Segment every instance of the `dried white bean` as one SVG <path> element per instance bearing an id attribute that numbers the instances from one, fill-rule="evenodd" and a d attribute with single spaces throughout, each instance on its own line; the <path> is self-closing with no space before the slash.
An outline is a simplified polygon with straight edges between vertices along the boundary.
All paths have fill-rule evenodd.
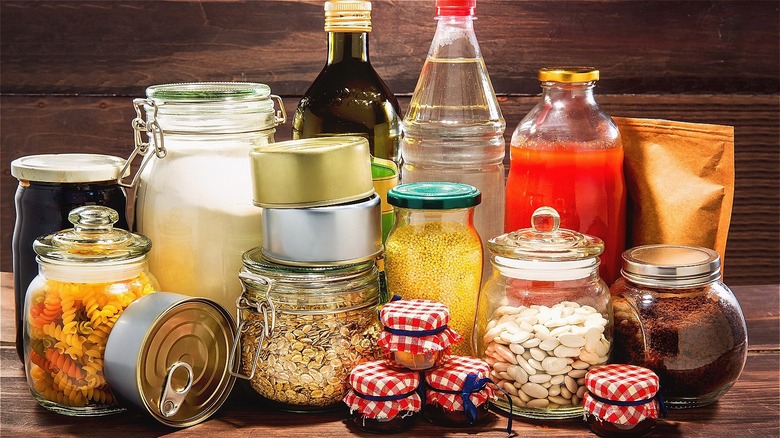
<path id="1" fill-rule="evenodd" d="M 577 348 L 585 346 L 585 338 L 582 336 L 571 334 L 561 334 L 558 338 L 561 344 L 567 347 Z"/>
<path id="2" fill-rule="evenodd" d="M 544 399 L 536 399 L 532 400 L 527 403 L 527 407 L 534 408 L 539 408 L 541 409 L 548 408 L 549 404 L 549 402 L 546 398 Z"/>
<path id="3" fill-rule="evenodd" d="M 533 383 L 542 384 L 550 381 L 551 377 L 551 375 L 538 373 L 538 374 L 531 376 L 529 376 L 529 381 Z"/>
<path id="4" fill-rule="evenodd" d="M 547 353 L 539 348 L 532 348 L 529 350 L 532 357 L 533 358 L 538 361 L 543 361 L 546 357 L 547 359 Z"/>
<path id="5" fill-rule="evenodd" d="M 522 386 L 521 390 L 528 395 L 534 398 L 540 399 L 548 397 L 548 391 L 542 386 L 538 384 L 529 382 Z"/>

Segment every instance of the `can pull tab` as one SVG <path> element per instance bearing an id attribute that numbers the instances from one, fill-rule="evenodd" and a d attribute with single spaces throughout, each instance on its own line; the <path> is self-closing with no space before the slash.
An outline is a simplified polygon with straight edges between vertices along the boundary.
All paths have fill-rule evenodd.
<path id="1" fill-rule="evenodd" d="M 193 383 L 193 371 L 190 365 L 185 362 L 176 362 L 170 368 L 166 375 L 159 406 L 161 414 L 165 417 L 171 417 L 177 413 L 191 388 Z M 183 386 L 178 383 L 183 381 L 183 373 L 186 373 L 186 382 Z"/>
<path id="2" fill-rule="evenodd" d="M 132 124 L 134 135 L 134 149 L 118 176 L 117 183 L 121 186 L 128 188 L 132 188 L 137 185 L 141 173 L 152 157 L 163 158 L 168 154 L 164 144 L 163 132 L 157 120 L 158 110 L 157 104 L 152 99 L 134 99 L 133 104 L 137 117 L 133 119 Z M 132 163 L 138 156 L 143 157 L 140 164 L 130 183 L 124 182 L 124 175 L 129 173 Z M 144 108 L 151 108 L 152 112 L 151 117 L 147 122 L 143 116 Z M 147 133 L 148 142 L 144 142 L 142 136 L 143 131 Z M 154 154 L 148 154 L 151 148 Z"/>

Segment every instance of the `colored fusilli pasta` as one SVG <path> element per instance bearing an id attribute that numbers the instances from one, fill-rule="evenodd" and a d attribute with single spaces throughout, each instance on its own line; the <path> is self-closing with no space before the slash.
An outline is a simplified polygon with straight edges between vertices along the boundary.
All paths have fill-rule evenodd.
<path id="1" fill-rule="evenodd" d="M 27 376 L 32 391 L 37 398 L 69 407 L 87 407 L 117 404 L 107 385 L 103 372 L 103 357 L 108 335 L 124 309 L 136 299 L 155 290 L 150 278 L 142 273 L 138 278 L 119 283 L 69 283 L 48 279 L 40 289 L 31 292 L 29 299 L 30 306 L 25 329 L 29 338 L 29 347 L 27 353 Z"/>

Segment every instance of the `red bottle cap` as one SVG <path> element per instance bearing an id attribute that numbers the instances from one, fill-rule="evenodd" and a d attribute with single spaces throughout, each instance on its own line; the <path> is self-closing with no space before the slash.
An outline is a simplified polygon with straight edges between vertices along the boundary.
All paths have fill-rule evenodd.
<path id="1" fill-rule="evenodd" d="M 436 16 L 475 16 L 476 0 L 436 0 Z"/>

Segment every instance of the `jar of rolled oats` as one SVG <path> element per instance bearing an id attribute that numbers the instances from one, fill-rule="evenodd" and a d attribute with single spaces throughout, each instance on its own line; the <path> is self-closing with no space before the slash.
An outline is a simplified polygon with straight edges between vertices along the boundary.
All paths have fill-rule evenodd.
<path id="1" fill-rule="evenodd" d="M 338 266 L 290 266 L 277 264 L 264 258 L 259 247 L 245 253 L 243 257 L 244 266 L 239 275 L 244 290 L 237 302 L 238 343 L 233 347 L 230 366 L 235 376 L 248 380 L 253 390 L 276 407 L 290 411 L 305 412 L 335 409 L 341 406 L 341 401 L 347 393 L 350 372 L 357 364 L 378 359 L 376 341 L 382 328 L 378 321 L 379 287 L 378 272 L 374 261 Z"/>

